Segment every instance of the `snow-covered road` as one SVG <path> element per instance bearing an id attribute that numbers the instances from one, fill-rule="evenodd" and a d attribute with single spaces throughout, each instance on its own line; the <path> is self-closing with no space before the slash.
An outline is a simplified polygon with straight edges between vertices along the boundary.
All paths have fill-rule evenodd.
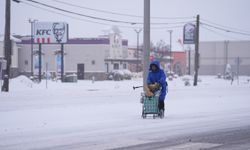
<path id="1" fill-rule="evenodd" d="M 217 79 L 211 76 L 204 76 L 197 87 L 189 86 L 184 86 L 184 82 L 179 78 L 169 82 L 169 92 L 166 102 L 166 118 L 162 119 L 141 119 L 141 111 L 142 107 L 139 102 L 141 89 L 135 90 L 131 89 L 133 85 L 141 85 L 143 79 L 136 79 L 129 81 L 96 81 L 94 84 L 89 81 L 80 81 L 77 83 L 71 83 L 49 82 L 47 90 L 45 87 L 45 82 L 38 84 L 33 84 L 32 89 L 30 82 L 25 77 L 20 77 L 11 81 L 11 92 L 7 93 L 0 93 L 0 149 L 6 150 L 11 149 L 15 150 L 40 149 L 107 149 L 140 144 L 151 142 L 163 141 L 171 137 L 193 133 L 199 133 L 229 128 L 235 128 L 250 125 L 250 83 L 247 82 L 247 77 L 241 77 L 239 84 L 235 83 L 231 86 L 230 82 L 222 79 Z"/>

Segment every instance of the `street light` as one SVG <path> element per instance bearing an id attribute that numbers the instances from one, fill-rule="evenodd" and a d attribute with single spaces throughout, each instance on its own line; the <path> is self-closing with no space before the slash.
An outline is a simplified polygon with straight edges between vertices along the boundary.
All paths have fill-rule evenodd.
<path id="1" fill-rule="evenodd" d="M 34 24 L 35 22 L 39 20 L 33 19 L 31 19 L 30 17 L 29 22 L 31 25 L 31 64 L 30 62 L 31 66 L 31 76 L 33 76 L 33 45 L 34 39 L 33 32 L 34 28 L 33 30 Z"/>
<path id="2" fill-rule="evenodd" d="M 168 30 L 168 31 L 170 34 L 170 75 L 172 73 L 171 70 L 172 65 L 171 61 L 172 55 L 172 34 L 173 30 Z"/>
<path id="3" fill-rule="evenodd" d="M 139 35 L 142 30 L 143 29 L 137 29 L 139 30 L 134 29 L 137 34 L 137 58 L 136 71 L 138 74 L 138 70 L 139 58 Z"/>
<path id="4" fill-rule="evenodd" d="M 229 40 L 227 40 L 225 41 L 224 42 L 225 56 L 225 66 L 224 70 L 225 68 L 224 73 L 224 77 L 225 75 L 228 62 L 228 50 Z"/>

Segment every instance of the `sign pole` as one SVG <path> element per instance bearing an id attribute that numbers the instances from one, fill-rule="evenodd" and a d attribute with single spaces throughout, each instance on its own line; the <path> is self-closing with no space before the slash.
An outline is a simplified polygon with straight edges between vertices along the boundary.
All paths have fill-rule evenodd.
<path id="1" fill-rule="evenodd" d="M 39 82 L 41 82 L 41 77 L 42 79 L 41 74 L 42 65 L 42 61 L 41 54 L 42 56 L 41 47 L 41 43 L 39 43 L 39 55 L 38 53 L 39 57 Z"/>
<path id="2" fill-rule="evenodd" d="M 46 63 L 46 90 L 48 87 L 48 63 Z"/>
<path id="3" fill-rule="evenodd" d="M 64 73 L 64 45 L 65 44 L 61 43 L 61 82 L 64 82 L 64 75 L 63 77 Z"/>
<path id="4" fill-rule="evenodd" d="M 64 77 L 63 78 L 64 72 L 64 44 L 62 43 L 67 43 L 68 37 L 68 24 L 64 22 L 36 22 L 34 28 L 34 38 L 37 39 L 37 43 L 39 43 L 39 81 L 41 82 L 42 74 L 42 60 L 41 45 L 40 43 L 48 43 L 48 44 L 52 43 L 61 44 L 61 80 L 63 83 Z"/>
<path id="5" fill-rule="evenodd" d="M 197 15 L 197 20 L 196 27 L 194 24 L 190 23 L 185 24 L 183 30 L 183 43 L 186 44 L 195 44 L 195 61 L 198 61 L 197 60 L 196 57 L 198 57 L 198 51 L 199 35 L 199 15 Z M 188 74 L 191 75 L 191 57 L 189 56 L 191 56 L 190 52 L 191 54 L 191 48 L 189 45 L 188 54 Z M 197 62 L 196 63 L 195 69 L 194 67 L 195 73 L 198 72 L 197 65 L 198 67 Z M 194 75 L 196 76 L 196 74 Z M 196 82 L 195 84 L 197 84 Z"/>
<path id="6" fill-rule="evenodd" d="M 189 50 L 188 53 L 188 74 L 191 75 L 191 50 Z"/>

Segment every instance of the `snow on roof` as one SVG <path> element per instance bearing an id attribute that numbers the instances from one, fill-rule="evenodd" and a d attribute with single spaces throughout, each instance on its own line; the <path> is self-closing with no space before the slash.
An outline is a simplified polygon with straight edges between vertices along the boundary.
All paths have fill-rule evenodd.
<path id="1" fill-rule="evenodd" d="M 21 40 L 12 36 L 11 35 L 10 39 L 16 42 L 21 42 Z M 4 35 L 0 35 L 0 42 L 3 42 L 4 40 Z"/>

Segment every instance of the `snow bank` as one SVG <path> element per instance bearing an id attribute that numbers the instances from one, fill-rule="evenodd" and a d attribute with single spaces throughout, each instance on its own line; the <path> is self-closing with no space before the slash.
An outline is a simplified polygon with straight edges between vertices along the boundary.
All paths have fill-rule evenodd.
<path id="1" fill-rule="evenodd" d="M 10 80 L 10 85 L 14 87 L 10 87 L 13 88 L 17 87 L 22 88 L 32 88 L 33 86 L 33 81 L 27 77 L 23 75 L 19 76 L 16 78 Z"/>

